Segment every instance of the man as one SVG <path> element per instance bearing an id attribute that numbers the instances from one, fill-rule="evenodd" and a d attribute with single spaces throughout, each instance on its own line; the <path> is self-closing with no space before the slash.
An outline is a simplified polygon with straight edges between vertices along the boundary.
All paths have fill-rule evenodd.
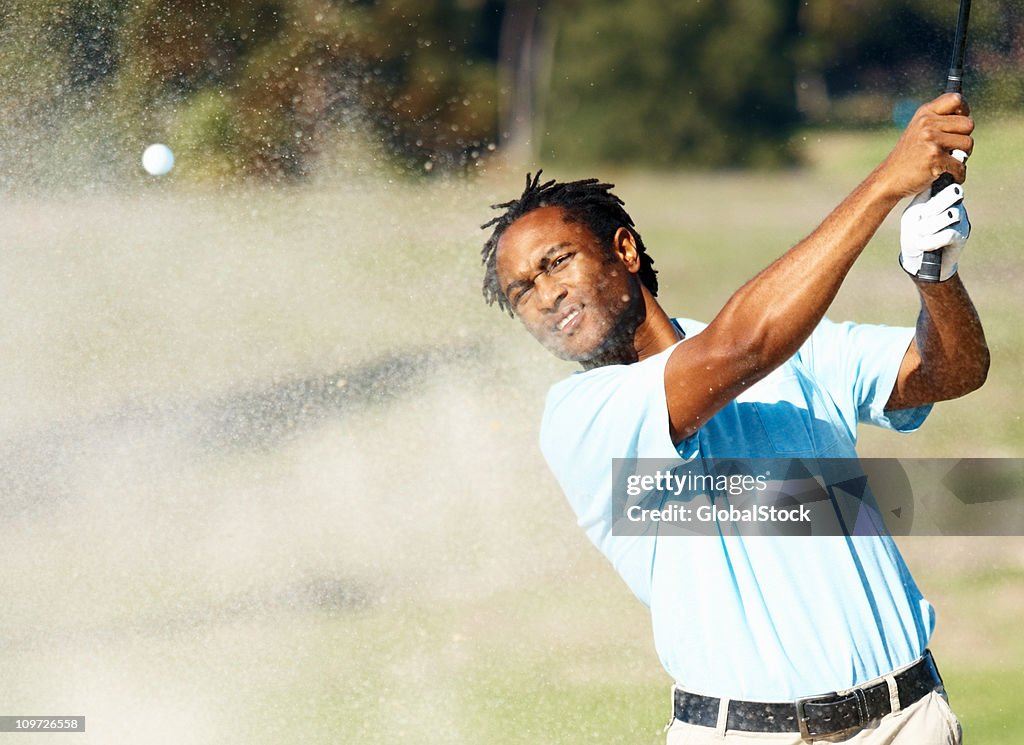
<path id="1" fill-rule="evenodd" d="M 926 648 L 934 623 L 933 609 L 918 591 L 890 536 L 691 538 L 665 535 L 621 536 L 612 531 L 612 460 L 617 458 L 770 457 L 853 458 L 858 421 L 910 432 L 920 425 L 934 402 L 958 397 L 983 385 L 989 357 L 980 322 L 956 270 L 970 228 L 961 198 L 973 128 L 967 105 L 958 94 L 945 94 L 920 108 L 890 154 L 813 232 L 738 290 L 709 324 L 669 317 L 656 300 L 657 281 L 650 257 L 621 200 L 596 180 L 539 184 L 539 172 L 519 199 L 504 204 L 484 251 L 484 297 L 515 315 L 535 338 L 560 358 L 577 361 L 584 369 L 550 389 L 542 425 L 541 447 L 583 527 L 640 599 L 650 607 L 657 653 L 675 683 L 669 743 L 744 742 L 960 743 L 960 726 L 945 701 L 941 680 Z M 921 193 L 904 214 L 900 263 L 913 278 L 922 304 L 915 329 L 834 323 L 823 318 L 847 273 L 885 217 L 902 198 Z M 940 282 L 917 279 L 924 251 L 944 246 Z M 931 199 L 925 190 L 944 171 L 956 182 Z"/>

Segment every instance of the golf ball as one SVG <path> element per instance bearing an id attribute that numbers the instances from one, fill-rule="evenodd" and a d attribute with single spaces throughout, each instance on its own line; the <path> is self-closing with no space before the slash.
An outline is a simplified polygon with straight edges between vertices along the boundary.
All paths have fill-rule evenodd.
<path id="1" fill-rule="evenodd" d="M 166 174 L 174 167 L 174 155 L 172 150 L 166 145 L 157 143 L 149 145 L 145 150 L 142 156 L 142 164 L 144 169 L 150 174 L 156 176 L 161 176 Z"/>

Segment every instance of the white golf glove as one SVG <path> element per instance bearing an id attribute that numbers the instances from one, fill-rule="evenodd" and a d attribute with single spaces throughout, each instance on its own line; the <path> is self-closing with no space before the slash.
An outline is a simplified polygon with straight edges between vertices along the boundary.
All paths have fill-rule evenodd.
<path id="1" fill-rule="evenodd" d="M 924 253 L 931 250 L 942 249 L 939 281 L 947 280 L 957 272 L 959 258 L 969 237 L 971 228 L 966 209 L 963 203 L 964 193 L 962 185 L 953 183 L 932 197 L 929 189 L 917 195 L 903 213 L 901 220 L 901 246 L 900 263 L 903 269 L 913 276 L 917 276 L 920 270 Z M 962 151 L 954 151 L 955 158 L 962 155 L 966 158 Z"/>

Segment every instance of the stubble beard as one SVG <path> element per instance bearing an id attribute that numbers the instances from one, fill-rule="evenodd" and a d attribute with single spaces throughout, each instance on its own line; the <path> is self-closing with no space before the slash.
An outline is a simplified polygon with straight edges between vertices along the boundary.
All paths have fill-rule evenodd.
<path id="1" fill-rule="evenodd" d="M 613 364 L 631 364 L 639 360 L 634 341 L 636 332 L 645 319 L 646 310 L 638 280 L 634 278 L 629 282 L 629 299 L 625 306 L 615 319 L 612 328 L 601 344 L 586 358 L 576 360 L 587 370 Z"/>

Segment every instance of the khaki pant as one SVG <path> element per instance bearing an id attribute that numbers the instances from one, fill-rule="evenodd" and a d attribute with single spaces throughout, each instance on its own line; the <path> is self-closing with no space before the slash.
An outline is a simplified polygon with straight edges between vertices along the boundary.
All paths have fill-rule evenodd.
<path id="1" fill-rule="evenodd" d="M 962 745 L 962 736 L 960 723 L 949 707 L 943 692 L 933 691 L 907 708 L 890 713 L 878 723 L 843 741 L 844 745 Z M 768 733 L 746 732 L 699 726 L 673 721 L 667 735 L 667 745 L 753 745 L 763 743 L 767 745 L 808 745 L 797 733 Z M 826 741 L 814 740 L 815 745 Z"/>

